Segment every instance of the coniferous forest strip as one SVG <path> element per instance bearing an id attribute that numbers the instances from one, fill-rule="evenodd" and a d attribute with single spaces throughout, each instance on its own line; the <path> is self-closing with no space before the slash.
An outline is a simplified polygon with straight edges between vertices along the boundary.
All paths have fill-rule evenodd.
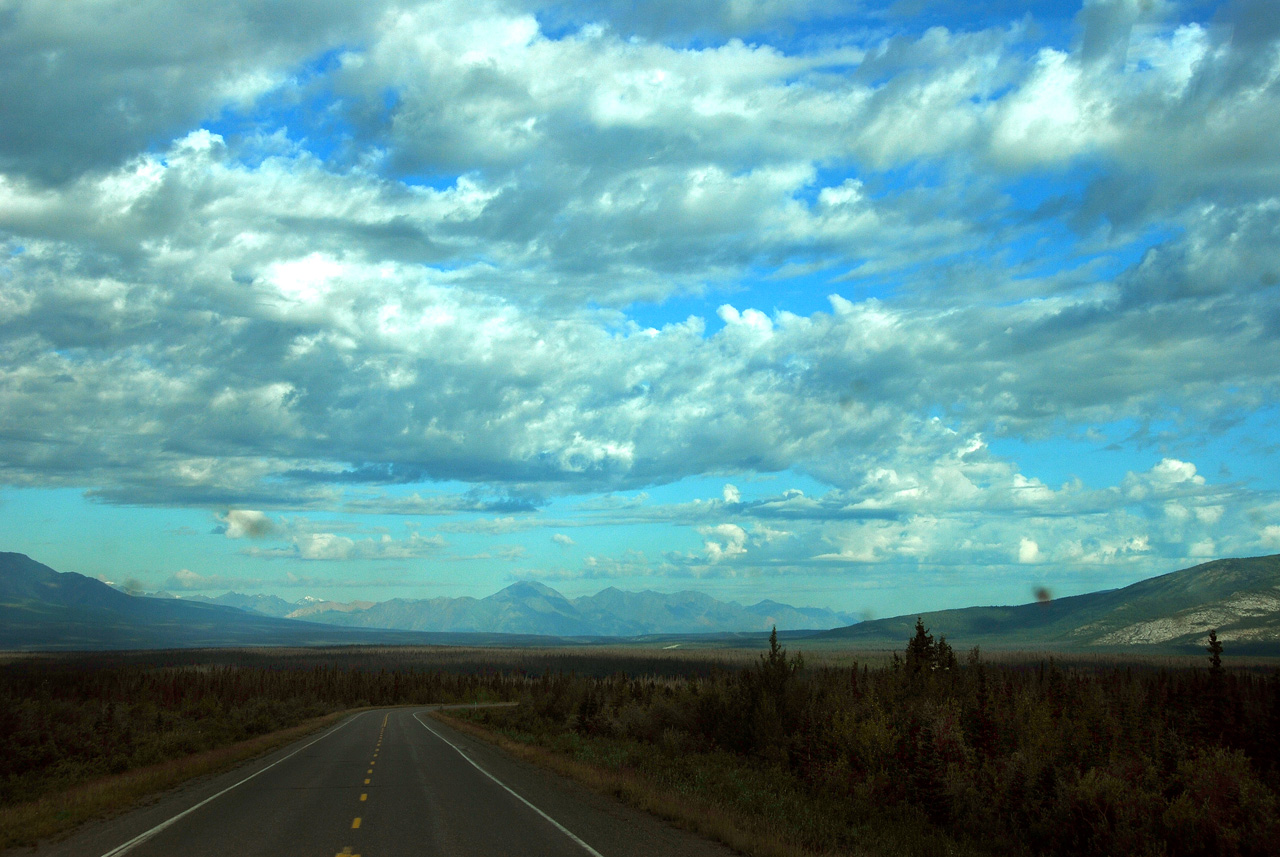
<path id="1" fill-rule="evenodd" d="M 774 643 L 768 652 L 402 648 L 256 649 L 12 657 L 0 664 L 0 807 L 297 726 L 320 715 L 363 706 L 516 700 L 520 706 L 463 713 L 485 728 L 598 774 L 603 787 L 675 817 L 681 808 L 715 821 L 704 829 L 750 854 L 871 854 L 1256 855 L 1280 853 L 1280 672 L 1273 668 L 1108 660 L 986 659 L 975 650 L 960 658 L 920 626 L 903 653 L 859 666 L 846 654 L 810 653 L 808 663 Z"/>
<path id="2" fill-rule="evenodd" d="M 1101 661 L 1066 667 L 1051 660 L 987 663 L 975 649 L 963 661 L 920 626 L 901 657 L 880 668 L 809 666 L 776 645 L 752 667 L 676 679 L 597 678 L 559 674 L 526 685 L 519 707 L 456 713 L 501 734 L 614 775 L 608 788 L 642 805 L 669 805 L 692 826 L 709 817 L 729 820 L 740 831 L 729 843 L 753 854 L 810 854 L 1169 855 L 1272 855 L 1280 853 L 1280 672 L 1216 667 L 1171 668 Z"/>

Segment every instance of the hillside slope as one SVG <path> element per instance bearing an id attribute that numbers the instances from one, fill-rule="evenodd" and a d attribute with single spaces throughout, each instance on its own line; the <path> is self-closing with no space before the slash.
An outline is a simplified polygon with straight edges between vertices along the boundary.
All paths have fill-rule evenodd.
<path id="1" fill-rule="evenodd" d="M 841 641 L 870 646 L 898 647 L 911 636 L 918 614 L 935 636 L 944 635 L 957 647 L 1046 648 L 1112 650 L 1139 646 L 1171 651 L 1189 651 L 1202 647 L 1210 629 L 1218 629 L 1219 638 L 1238 652 L 1280 653 L 1280 554 L 1265 557 L 1223 559 L 1176 571 L 1117 589 L 1016 606 L 975 607 L 901 616 L 866 622 L 817 634 L 809 639 Z"/>

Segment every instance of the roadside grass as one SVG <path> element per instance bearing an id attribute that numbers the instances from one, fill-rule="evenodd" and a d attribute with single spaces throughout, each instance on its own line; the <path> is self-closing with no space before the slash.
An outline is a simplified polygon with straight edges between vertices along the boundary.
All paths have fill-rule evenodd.
<path id="1" fill-rule="evenodd" d="M 26 802 L 0 807 L 0 850 L 21 846 L 32 846 L 41 841 L 62 837 L 84 822 L 119 814 L 148 798 L 197 777 L 219 773 L 251 759 L 268 753 L 328 726 L 353 712 L 339 711 L 309 720 L 295 726 L 228 745 L 90 781 Z"/>
<path id="2" fill-rule="evenodd" d="M 954 855 L 958 857 L 979 857 L 990 853 L 940 832 L 915 808 L 895 807 L 872 813 L 858 808 L 863 803 L 834 795 L 817 795 L 781 768 L 762 768 L 722 751 L 704 752 L 678 746 L 659 748 L 635 741 L 567 734 L 546 737 L 496 726 L 480 726 L 463 712 L 447 714 L 436 709 L 430 715 L 467 734 L 493 744 L 516 757 L 545 768 L 727 846 L 749 857 L 826 857 L 837 854 L 866 857 Z"/>

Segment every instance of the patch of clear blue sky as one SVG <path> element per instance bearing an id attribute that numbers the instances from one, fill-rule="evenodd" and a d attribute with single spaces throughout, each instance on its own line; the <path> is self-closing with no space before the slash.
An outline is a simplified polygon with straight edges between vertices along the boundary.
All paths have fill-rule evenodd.
<path id="1" fill-rule="evenodd" d="M 269 135 L 283 131 L 289 140 L 322 161 L 342 163 L 352 155 L 352 143 L 357 133 L 332 85 L 331 77 L 340 67 L 342 55 L 352 50 L 350 46 L 342 45 L 322 52 L 297 68 L 287 86 L 268 93 L 245 110 L 227 106 L 214 118 L 204 123 L 205 129 L 224 137 L 252 167 L 264 154 L 245 144 L 258 135 Z M 389 94 L 384 100 L 382 113 L 388 117 L 394 105 L 394 97 Z"/>
<path id="2" fill-rule="evenodd" d="M 688 477 L 676 482 L 647 489 L 650 504 L 674 504 L 691 502 L 695 500 L 722 500 L 724 485 L 731 484 L 738 489 L 743 501 L 748 501 L 777 496 L 788 490 L 799 490 L 810 496 L 818 496 L 829 490 L 829 486 L 795 470 L 786 470 L 774 473 L 755 473 L 719 474 Z"/>
<path id="3" fill-rule="evenodd" d="M 901 26 L 909 26 L 911 32 L 921 32 L 937 25 L 954 31 L 1004 27 L 1028 17 L 1038 30 L 1034 34 L 1038 44 L 1063 49 L 1078 35 L 1076 20 L 1083 4 L 1080 0 L 986 0 L 977 4 L 971 0 L 906 0 L 886 5 L 885 19 Z M 1163 11 L 1172 14 L 1175 23 L 1206 19 L 1226 4 L 1226 0 L 1176 0 Z"/>
<path id="4" fill-rule="evenodd" d="M 703 294 L 676 294 L 660 302 L 643 302 L 630 305 L 624 311 L 627 319 L 641 327 L 661 329 L 664 325 L 682 322 L 692 316 L 704 319 L 706 338 L 714 337 L 726 325 L 717 314 L 719 307 L 728 304 L 739 310 L 756 309 L 770 316 L 783 311 L 807 317 L 817 312 L 831 313 L 832 309 L 828 296 L 835 294 L 851 299 L 888 296 L 892 289 L 879 283 L 835 282 L 834 277 L 842 271 L 825 268 L 797 274 L 781 275 L 773 268 L 753 267 L 731 280 L 709 286 Z"/>
<path id="5" fill-rule="evenodd" d="M 1274 405 L 1223 419 L 1203 431 L 1190 435 L 1172 419 L 1144 422 L 1129 419 L 1092 427 L 1066 427 L 1049 439 L 992 438 L 987 442 L 992 453 L 1015 462 L 1024 476 L 1037 478 L 1055 489 L 1076 478 L 1092 489 L 1120 484 L 1126 473 L 1148 471 L 1166 457 L 1193 463 L 1208 483 L 1240 482 L 1255 491 L 1280 491 L 1280 473 L 1274 465 L 1280 449 L 1280 406 Z"/>
<path id="6" fill-rule="evenodd" d="M 788 490 L 797 489 L 812 497 L 825 493 L 830 487 L 794 469 L 774 473 L 717 474 L 689 476 L 673 482 L 602 494 L 595 491 L 546 497 L 535 511 L 469 510 L 438 516 L 415 516 L 427 526 L 438 520 L 470 520 L 509 517 L 551 521 L 577 514 L 584 498 L 596 499 L 606 497 L 623 504 L 639 502 L 646 506 L 677 505 L 702 500 L 721 500 L 725 484 L 731 484 L 738 488 L 744 501 L 779 495 Z M 411 497 L 416 494 L 424 498 L 465 496 L 476 492 L 476 487 L 463 482 L 423 482 L 410 484 L 379 487 L 372 492 L 392 499 Z M 499 495 L 490 496 L 481 490 L 474 495 L 487 499 L 501 499 Z M 394 522 L 398 516 L 385 516 L 384 523 Z"/>
<path id="7" fill-rule="evenodd" d="M 627 316 L 642 327 L 656 327 L 697 315 L 707 321 L 707 336 L 712 336 L 724 326 L 715 315 L 717 307 L 727 302 L 740 310 L 750 307 L 771 314 L 784 311 L 804 316 L 830 311 L 829 295 L 838 294 L 850 300 L 885 299 L 930 291 L 944 279 L 947 264 L 968 260 L 987 267 L 995 260 L 1019 278 L 1047 278 L 1088 264 L 1088 279 L 1093 282 L 1109 280 L 1140 261 L 1146 250 L 1177 235 L 1172 225 L 1155 224 L 1131 240 L 1114 244 L 1088 244 L 1074 225 L 1092 232 L 1101 222 L 1100 218 L 1087 222 L 1074 216 L 1093 182 L 1103 173 L 1088 164 L 1010 177 L 996 188 L 1004 205 L 991 213 L 986 238 L 953 257 L 921 255 L 918 262 L 870 276 L 858 275 L 859 258 L 843 259 L 816 250 L 772 263 L 760 261 L 729 280 L 708 284 L 701 295 L 674 295 L 659 303 L 636 303 L 626 309 Z M 837 187 L 849 178 L 859 179 L 871 200 L 887 200 L 894 195 L 941 188 L 948 180 L 940 164 L 916 163 L 901 168 L 862 174 L 853 166 L 819 168 L 814 182 L 799 191 L 795 197 L 812 207 L 824 187 Z"/>
<path id="8" fill-rule="evenodd" d="M 720 31 L 720 22 L 713 14 L 698 21 L 696 13 L 674 6 L 682 15 L 663 15 L 664 4 L 652 4 L 629 15 L 621 3 L 589 1 L 557 5 L 536 13 L 541 30 L 549 38 L 565 38 L 577 33 L 584 25 L 609 22 L 621 35 L 651 38 L 683 49 L 696 50 L 722 45 L 732 37 L 748 43 L 765 43 L 789 53 L 801 52 L 816 44 L 828 43 L 834 34 L 864 36 L 873 42 L 890 34 L 917 35 L 937 26 L 954 31 L 1007 27 L 1010 23 L 1030 16 L 1039 26 L 1041 43 L 1060 44 L 1069 40 L 1075 17 L 1080 8 L 1079 0 L 994 0 L 977 4 L 967 0 L 907 0 L 903 2 L 860 3 L 840 2 L 818 5 L 812 11 L 792 16 L 779 16 L 751 27 Z"/>
<path id="9" fill-rule="evenodd" d="M 36 488 L 0 488 L 0 543 L 7 550 L 23 553 L 59 571 L 69 571 L 121 581 L 134 576 L 149 584 L 158 584 L 163 578 L 185 566 L 198 571 L 200 561 L 206 563 L 210 573 L 228 559 L 215 540 L 209 536 L 215 522 L 209 511 L 194 509 L 118 506 L 90 501 L 80 489 Z M 196 550 L 190 541 L 196 536 L 200 542 Z"/>

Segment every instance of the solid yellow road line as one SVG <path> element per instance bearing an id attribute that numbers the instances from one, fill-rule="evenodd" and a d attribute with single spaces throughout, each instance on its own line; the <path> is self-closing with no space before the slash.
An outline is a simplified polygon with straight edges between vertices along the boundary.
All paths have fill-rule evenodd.
<path id="1" fill-rule="evenodd" d="M 361 824 L 361 817 L 355 817 L 352 824 L 352 829 L 356 829 L 360 828 Z"/>

